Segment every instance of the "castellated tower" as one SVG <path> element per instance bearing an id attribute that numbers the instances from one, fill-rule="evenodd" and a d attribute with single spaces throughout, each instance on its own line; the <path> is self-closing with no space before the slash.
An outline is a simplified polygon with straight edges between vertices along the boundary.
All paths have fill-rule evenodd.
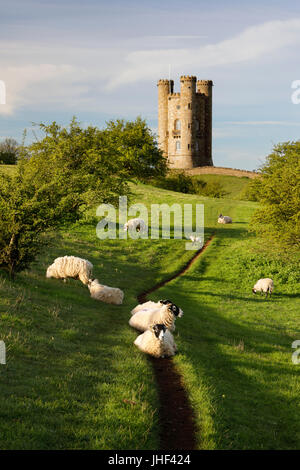
<path id="1" fill-rule="evenodd" d="M 158 141 L 159 147 L 168 159 L 169 168 L 175 168 L 188 169 L 201 166 L 212 166 L 212 88 L 213 84 L 211 80 L 205 80 L 197 81 L 196 76 L 180 76 L 180 82 L 181 88 L 179 93 L 173 93 L 174 83 L 172 80 L 158 80 Z"/>

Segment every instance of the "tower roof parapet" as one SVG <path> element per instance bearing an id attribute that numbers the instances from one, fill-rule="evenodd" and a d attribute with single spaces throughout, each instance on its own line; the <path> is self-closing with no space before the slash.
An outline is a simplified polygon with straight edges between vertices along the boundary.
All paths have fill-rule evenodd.
<path id="1" fill-rule="evenodd" d="M 180 80 L 181 82 L 186 81 L 195 81 L 195 83 L 197 79 L 196 76 L 192 76 L 184 75 L 180 77 Z"/>
<path id="2" fill-rule="evenodd" d="M 198 79 L 197 84 L 202 85 L 213 86 L 213 81 L 211 80 L 199 80 Z"/>
<path id="3" fill-rule="evenodd" d="M 157 85 L 168 85 L 172 82 L 174 81 L 172 80 L 164 79 L 160 79 L 159 81 L 158 79 Z"/>

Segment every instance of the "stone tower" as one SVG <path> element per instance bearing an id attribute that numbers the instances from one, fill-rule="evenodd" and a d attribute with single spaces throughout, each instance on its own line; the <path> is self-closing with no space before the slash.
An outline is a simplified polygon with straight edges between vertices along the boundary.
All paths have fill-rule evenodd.
<path id="1" fill-rule="evenodd" d="M 212 166 L 212 88 L 213 84 L 211 80 L 203 80 L 197 81 L 196 76 L 180 76 L 180 93 L 173 93 L 174 85 L 173 80 L 169 80 L 163 79 L 158 81 L 158 141 L 159 147 L 168 159 L 169 168 L 177 168 L 188 169 L 201 166 Z"/>

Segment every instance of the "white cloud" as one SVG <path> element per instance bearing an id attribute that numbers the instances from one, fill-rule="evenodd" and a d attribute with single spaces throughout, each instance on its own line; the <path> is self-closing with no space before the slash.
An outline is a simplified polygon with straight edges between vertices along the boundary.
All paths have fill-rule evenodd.
<path id="1" fill-rule="evenodd" d="M 212 67 L 251 61 L 255 60 L 272 53 L 283 47 L 300 42 L 300 18 L 296 19 L 281 21 L 272 21 L 246 28 L 243 32 L 232 38 L 221 41 L 215 44 L 203 45 L 197 48 L 142 50 L 131 52 L 126 57 L 123 69 L 117 77 L 112 78 L 108 84 L 109 88 L 113 88 L 125 84 L 145 79 L 155 79 L 166 74 L 167 64 L 173 64 L 176 68 L 181 70 L 192 65 L 194 69 Z"/>
<path id="2" fill-rule="evenodd" d="M 114 90 L 120 86 L 144 80 L 153 80 L 168 75 L 168 68 L 171 63 L 174 73 L 184 73 L 187 68 L 193 69 L 193 73 L 206 73 L 207 68 L 257 60 L 272 54 L 285 46 L 297 44 L 300 40 L 300 18 L 283 21 L 273 21 L 250 27 L 234 37 L 214 44 L 208 44 L 197 47 L 173 49 L 132 50 L 132 45 L 124 43 L 111 45 L 106 42 L 92 46 L 75 44 L 61 45 L 57 42 L 49 44 L 20 41 L 1 41 L 0 46 L 1 58 L 0 79 L 6 82 L 7 104 L 0 106 L 0 114 L 13 114 L 15 110 L 25 106 L 29 108 L 96 110 L 104 112 L 118 109 L 119 103 Z M 263 74 L 263 64 L 258 72 Z M 144 43 L 145 36 L 142 36 L 140 43 Z M 178 36 L 164 36 L 169 39 Z M 193 36 L 182 35 L 188 39 Z M 137 37 L 134 44 L 140 41 Z"/>

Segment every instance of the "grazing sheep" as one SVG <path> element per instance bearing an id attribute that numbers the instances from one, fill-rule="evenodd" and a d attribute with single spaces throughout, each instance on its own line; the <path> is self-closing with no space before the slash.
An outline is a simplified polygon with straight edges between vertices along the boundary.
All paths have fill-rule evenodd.
<path id="1" fill-rule="evenodd" d="M 156 324 L 150 326 L 146 331 L 138 336 L 134 342 L 134 343 L 141 351 L 157 358 L 163 357 L 169 357 L 175 355 L 177 348 L 173 336 L 164 324 Z"/>
<path id="2" fill-rule="evenodd" d="M 129 321 L 129 325 L 138 330 L 142 332 L 148 329 L 151 325 L 156 324 L 163 324 L 171 331 L 175 331 L 175 320 L 177 316 L 182 318 L 183 314 L 183 311 L 173 303 L 169 302 L 169 303 L 163 305 L 152 309 L 142 310 L 139 311 L 132 316 Z"/>
<path id="3" fill-rule="evenodd" d="M 257 291 L 266 294 L 266 299 L 269 293 L 270 297 L 274 288 L 274 284 L 272 279 L 268 278 L 264 278 L 257 281 L 257 282 L 252 289 L 252 291 L 255 295 Z"/>
<path id="4" fill-rule="evenodd" d="M 97 279 L 90 279 L 88 283 L 88 287 L 92 298 L 102 301 L 106 303 L 120 305 L 123 301 L 124 295 L 123 291 L 118 288 L 111 287 L 100 284 Z"/>
<path id="5" fill-rule="evenodd" d="M 218 223 L 224 224 L 228 224 L 232 223 L 232 218 L 228 216 L 224 216 L 221 214 L 220 214 L 218 219 Z"/>
<path id="6" fill-rule="evenodd" d="M 70 278 L 79 279 L 83 284 L 87 285 L 89 280 L 92 275 L 93 265 L 87 260 L 78 257 L 72 256 L 63 256 L 55 259 L 52 265 L 49 266 L 46 273 L 46 277 L 49 278 L 54 277 L 52 278 L 63 279 Z"/>
<path id="7" fill-rule="evenodd" d="M 169 300 L 159 300 L 158 302 L 148 301 L 142 304 L 138 304 L 131 312 L 131 315 L 133 315 L 140 311 L 147 311 L 155 309 L 162 307 L 162 305 L 170 304 L 173 303 Z"/>
<path id="8" fill-rule="evenodd" d="M 130 229 L 134 231 L 138 231 L 143 233 L 147 231 L 147 226 L 144 220 L 140 218 L 135 218 L 127 221 L 124 226 L 124 231 L 128 231 Z"/>
<path id="9" fill-rule="evenodd" d="M 195 243 L 201 243 L 201 238 L 199 237 L 194 236 L 196 235 L 192 235 L 189 237 L 192 242 Z"/>

